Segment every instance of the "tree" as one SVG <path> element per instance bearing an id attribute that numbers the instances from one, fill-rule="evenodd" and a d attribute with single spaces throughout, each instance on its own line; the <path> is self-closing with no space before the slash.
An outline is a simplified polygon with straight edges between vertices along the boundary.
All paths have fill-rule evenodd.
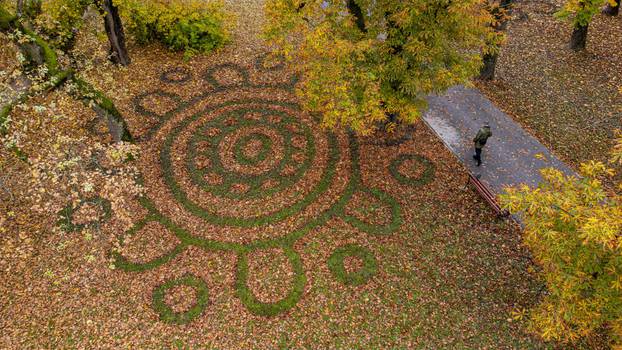
<path id="1" fill-rule="evenodd" d="M 570 48 L 575 51 L 580 51 L 586 48 L 589 23 L 590 23 L 595 15 L 599 12 L 604 0 L 566 0 L 566 1 L 562 9 L 556 13 L 556 16 L 561 19 L 569 21 L 572 25 L 573 29 L 570 42 Z"/>
<path id="2" fill-rule="evenodd" d="M 30 64 L 46 66 L 48 85 L 50 90 L 70 80 L 75 88 L 72 93 L 78 98 L 91 105 L 98 115 L 107 121 L 110 133 L 115 141 L 133 141 L 132 136 L 125 121 L 110 99 L 78 76 L 74 69 L 70 67 L 65 69 L 60 66 L 56 50 L 38 34 L 31 29 L 24 19 L 20 19 L 8 11 L 0 3 L 0 31 L 8 33 L 20 33 L 12 37 L 17 38 L 16 43 L 24 53 L 30 52 L 34 54 L 26 57 Z M 31 94 L 41 92 L 34 90 L 26 93 L 18 99 L 0 108 L 0 125 L 7 119 L 13 107 L 19 103 L 23 103 Z M 0 129 L 0 135 L 4 134 L 7 130 Z"/>
<path id="3" fill-rule="evenodd" d="M 501 197 L 506 208 L 513 212 L 522 212 L 525 226 L 524 241 L 541 269 L 541 275 L 546 284 L 548 291 L 539 305 L 532 311 L 531 320 L 535 329 L 547 339 L 570 341 L 590 335 L 597 329 L 605 327 L 609 330 L 613 342 L 622 349 L 622 181 L 616 189 L 608 189 L 603 184 L 602 177 L 612 177 L 615 172 L 604 163 L 592 161 L 581 166 L 581 177 L 566 177 L 559 170 L 549 169 L 542 171 L 544 180 L 535 190 L 526 186 L 509 190 Z M 614 150 L 611 164 L 622 165 L 622 133 Z"/>
<path id="4" fill-rule="evenodd" d="M 621 0 L 609 0 L 603 12 L 604 14 L 612 16 L 616 16 L 619 14 L 619 10 L 621 5 Z"/>
<path id="5" fill-rule="evenodd" d="M 110 54 L 109 56 L 112 62 L 126 66 L 130 64 L 130 59 L 126 48 L 124 31 L 118 8 L 114 5 L 112 0 L 96 0 L 101 13 L 104 18 L 105 27 L 110 45 Z"/>
<path id="6" fill-rule="evenodd" d="M 368 134 L 384 123 L 402 122 L 413 123 L 427 107 L 425 100 L 426 94 L 443 92 L 450 86 L 465 83 L 478 74 L 482 61 L 479 52 L 487 53 L 491 43 L 498 41 L 501 36 L 490 26 L 494 21 L 481 0 L 350 0 L 346 1 L 300 0 L 269 0 L 266 6 L 268 21 L 265 31 L 266 38 L 277 48 L 275 53 L 283 56 L 302 77 L 297 92 L 306 110 L 319 112 L 323 115 L 322 124 L 327 127 L 347 126 L 361 134 Z"/>
<path id="7" fill-rule="evenodd" d="M 96 5 L 102 16 L 110 45 L 110 59 L 114 64 L 128 65 L 130 61 L 126 47 L 123 26 L 117 6 L 110 0 L 49 0 L 45 1 L 37 0 L 18 0 L 16 5 L 18 18 L 24 16 L 23 20 L 38 25 L 43 33 L 53 39 L 51 43 L 56 47 L 68 53 L 73 48 L 76 34 L 83 23 L 83 16 L 89 5 Z"/>
<path id="8" fill-rule="evenodd" d="M 512 0 L 502 0 L 499 2 L 493 2 L 489 5 L 490 9 L 489 10 L 495 21 L 491 24 L 493 29 L 499 32 L 503 32 L 506 29 L 508 21 L 508 16 L 512 2 Z M 498 54 L 498 42 L 493 42 L 489 51 L 483 54 L 483 65 L 480 71 L 479 79 L 486 80 L 490 80 L 494 79 Z"/>

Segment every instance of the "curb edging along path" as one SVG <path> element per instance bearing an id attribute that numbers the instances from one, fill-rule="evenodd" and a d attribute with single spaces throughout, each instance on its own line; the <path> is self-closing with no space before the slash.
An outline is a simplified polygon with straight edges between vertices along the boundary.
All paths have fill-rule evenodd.
<path id="1" fill-rule="evenodd" d="M 484 95 L 478 89 L 456 86 L 451 88 L 443 95 L 432 95 L 428 97 L 429 108 L 422 119 L 439 137 L 447 147 L 474 176 L 479 176 L 481 181 L 497 195 L 502 194 L 505 187 L 526 184 L 534 188 L 542 179 L 540 170 L 549 167 L 557 168 L 567 175 L 577 175 L 574 171 L 558 158 L 548 149 L 510 117 L 499 109 Z M 472 140 L 481 126 L 486 122 L 490 123 L 493 134 L 483 152 L 483 164 L 478 168 L 472 157 L 474 152 Z"/>

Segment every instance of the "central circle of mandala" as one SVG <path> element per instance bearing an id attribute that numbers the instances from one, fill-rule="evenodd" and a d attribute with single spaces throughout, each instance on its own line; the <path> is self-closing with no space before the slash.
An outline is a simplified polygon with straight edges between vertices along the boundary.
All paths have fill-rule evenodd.
<path id="1" fill-rule="evenodd" d="M 248 228 L 277 224 L 304 214 L 306 219 L 298 218 L 297 224 L 278 233 L 274 230 L 276 236 L 286 235 L 319 214 L 339 198 L 339 194 L 346 187 L 343 179 L 336 176 L 336 169 L 342 158 L 338 136 L 319 130 L 311 116 L 305 115 L 293 104 L 270 101 L 247 100 L 230 102 L 215 106 L 184 119 L 167 135 L 161 159 L 164 170 L 164 180 L 178 201 L 193 215 L 215 225 Z M 173 154 L 184 154 L 182 158 L 170 156 Z M 323 200 L 328 192 L 330 200 Z"/>
<path id="2" fill-rule="evenodd" d="M 271 139 L 266 135 L 259 133 L 254 133 L 239 139 L 236 143 L 234 153 L 237 156 L 236 159 L 239 163 L 253 165 L 257 165 L 266 158 L 271 151 L 272 143 Z"/>
<path id="3" fill-rule="evenodd" d="M 203 123 L 196 128 L 190 141 L 186 166 L 194 184 L 202 189 L 215 195 L 238 199 L 266 197 L 296 183 L 310 167 L 316 153 L 314 139 L 308 126 L 302 124 L 298 119 L 284 112 L 264 107 L 260 110 L 256 108 L 246 108 L 229 111 L 216 118 Z"/>

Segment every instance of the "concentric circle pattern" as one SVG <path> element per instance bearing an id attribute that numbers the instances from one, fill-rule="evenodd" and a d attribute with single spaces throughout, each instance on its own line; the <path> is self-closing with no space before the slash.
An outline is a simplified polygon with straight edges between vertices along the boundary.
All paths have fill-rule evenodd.
<path id="1" fill-rule="evenodd" d="M 265 236 L 280 237 L 291 234 L 278 225 L 293 226 L 287 221 L 296 221 L 303 225 L 310 217 L 318 216 L 341 199 L 341 195 L 350 185 L 345 177 L 338 177 L 336 172 L 352 167 L 351 160 L 341 150 L 340 144 L 347 144 L 347 137 L 330 134 L 319 130 L 311 117 L 301 112 L 295 104 L 265 99 L 242 99 L 208 107 L 179 121 L 164 137 L 160 155 L 164 182 L 176 200 L 193 216 L 211 225 L 245 228 L 273 227 L 265 231 Z M 232 239 L 238 242 L 249 237 L 249 233 L 237 230 Z"/>
<path id="2" fill-rule="evenodd" d="M 266 197 L 296 183 L 305 173 L 312 164 L 315 153 L 314 139 L 308 126 L 301 124 L 298 119 L 279 110 L 245 108 L 231 111 L 200 125 L 194 130 L 187 154 L 187 169 L 191 175 L 194 183 L 204 190 L 220 196 L 243 199 L 248 198 Z"/>
<path id="3" fill-rule="evenodd" d="M 297 79 L 292 77 L 285 81 L 261 80 L 263 75 L 283 70 L 285 65 L 278 63 L 265 64 L 266 56 L 259 56 L 250 69 L 231 63 L 214 66 L 199 76 L 206 89 L 186 102 L 173 93 L 160 90 L 143 94 L 135 99 L 137 113 L 157 122 L 144 136 L 146 147 L 157 151 L 146 154 L 145 167 L 158 169 L 154 175 L 144 176 L 148 195 L 139 200 L 149 213 L 125 234 L 130 237 L 151 222 L 158 222 L 179 240 L 174 249 L 148 262 L 133 262 L 116 252 L 116 267 L 126 271 L 148 271 L 173 262 L 190 247 L 213 251 L 228 251 L 237 254 L 235 294 L 251 313 L 267 317 L 283 313 L 295 306 L 303 295 L 307 281 L 302 257 L 293 245 L 313 230 L 336 218 L 371 237 L 398 232 L 402 223 L 400 203 L 384 190 L 365 187 L 360 173 L 358 140 L 354 135 L 344 132 L 328 133 L 319 126 L 316 117 L 302 111 L 297 104 L 293 88 Z M 261 302 L 248 285 L 250 252 L 274 248 L 284 253 L 294 274 L 284 298 L 274 302 Z M 329 262 L 337 279 L 349 285 L 358 285 L 365 282 L 377 268 L 373 252 L 357 246 L 335 251 Z M 201 296 L 207 292 L 203 282 L 197 277 L 183 277 L 164 284 L 155 290 L 152 302 L 162 321 L 178 324 L 189 322 L 200 314 L 206 305 L 200 303 L 186 314 L 175 314 L 163 301 L 162 296 L 167 289 L 180 283 L 193 286 Z M 386 208 L 387 218 L 370 222 L 349 212 L 354 196 L 365 195 Z M 173 68 L 163 73 L 160 80 L 172 87 L 191 79 L 192 75 L 185 70 Z M 348 275 L 340 272 L 347 253 L 363 258 L 364 270 Z M 147 108 L 149 98 L 163 98 L 171 101 L 172 107 L 164 112 Z"/>

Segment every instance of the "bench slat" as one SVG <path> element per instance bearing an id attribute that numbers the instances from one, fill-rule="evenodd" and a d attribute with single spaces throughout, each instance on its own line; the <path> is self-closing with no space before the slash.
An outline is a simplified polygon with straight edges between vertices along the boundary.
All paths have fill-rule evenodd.
<path id="1" fill-rule="evenodd" d="M 507 210 L 503 210 L 497 202 L 496 198 L 492 192 L 478 179 L 471 174 L 469 174 L 469 183 L 473 184 L 478 193 L 490 204 L 498 215 L 504 217 L 508 216 L 509 212 Z"/>

